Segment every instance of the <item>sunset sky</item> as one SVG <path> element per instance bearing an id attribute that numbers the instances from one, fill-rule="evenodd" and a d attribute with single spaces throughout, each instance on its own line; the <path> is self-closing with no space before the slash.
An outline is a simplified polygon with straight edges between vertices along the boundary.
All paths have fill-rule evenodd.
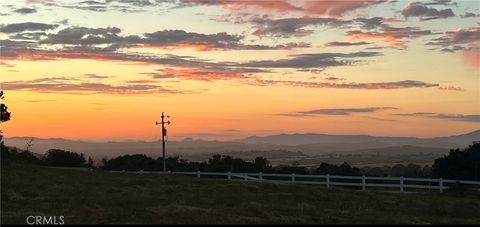
<path id="1" fill-rule="evenodd" d="M 89 140 L 123 140 L 128 139 L 157 140 L 161 129 L 155 125 L 163 111 L 170 116 L 169 139 L 196 138 L 224 140 L 256 135 L 292 133 L 358 134 L 429 137 L 459 134 L 480 129 L 480 1 L 429 0 L 425 1 L 323 1 L 143 0 L 56 1 L 52 0 L 2 0 L 0 4 L 0 68 L 1 88 L 6 92 L 4 101 L 12 113 L 12 119 L 0 126 L 6 137 L 21 136 L 50 137 Z"/>

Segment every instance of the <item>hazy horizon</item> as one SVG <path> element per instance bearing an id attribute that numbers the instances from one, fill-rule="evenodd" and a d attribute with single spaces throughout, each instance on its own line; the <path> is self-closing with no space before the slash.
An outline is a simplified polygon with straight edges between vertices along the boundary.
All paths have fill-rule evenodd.
<path id="1" fill-rule="evenodd" d="M 390 137 L 394 138 L 400 137 L 411 138 L 426 139 L 442 137 L 456 136 L 463 135 L 471 133 L 480 131 L 480 129 L 478 130 L 470 131 L 458 134 L 452 134 L 440 136 L 427 137 L 405 136 L 386 136 L 382 135 L 362 134 L 337 134 L 317 133 L 313 132 L 299 133 L 285 133 L 273 134 L 257 135 L 253 135 L 235 138 L 229 139 L 219 139 L 204 137 L 186 137 L 175 139 L 170 139 L 166 141 L 174 141 L 178 142 L 191 139 L 193 140 L 216 141 L 224 142 L 232 141 L 236 141 L 246 139 L 252 137 L 264 137 L 282 135 L 320 135 L 343 136 L 361 136 L 384 137 Z M 157 139 L 153 140 L 131 139 L 117 139 L 119 140 L 111 139 L 89 139 L 73 138 L 51 137 L 40 137 L 30 136 L 25 136 L 4 137 L 4 139 L 19 138 L 23 138 L 46 139 L 44 140 L 53 139 L 68 140 L 84 142 L 158 142 L 161 140 L 161 136 Z"/>

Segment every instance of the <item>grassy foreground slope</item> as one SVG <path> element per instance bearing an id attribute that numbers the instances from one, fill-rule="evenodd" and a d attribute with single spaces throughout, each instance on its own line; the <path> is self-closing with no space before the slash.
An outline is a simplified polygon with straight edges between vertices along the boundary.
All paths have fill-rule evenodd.
<path id="1" fill-rule="evenodd" d="M 320 186 L 278 185 L 251 183 L 218 179 L 200 179 L 184 176 L 172 176 L 117 174 L 98 171 L 90 172 L 56 169 L 10 163 L 2 163 L 1 172 L 1 224 L 18 223 L 25 224 L 26 217 L 30 215 L 55 216 L 64 216 L 65 224 L 86 223 L 182 223 L 193 224 L 277 223 L 382 223 L 386 224 L 411 223 L 423 224 L 428 223 L 480 223 L 480 197 L 454 197 L 438 193 L 396 193 L 368 192 L 345 189 L 326 189 Z"/>

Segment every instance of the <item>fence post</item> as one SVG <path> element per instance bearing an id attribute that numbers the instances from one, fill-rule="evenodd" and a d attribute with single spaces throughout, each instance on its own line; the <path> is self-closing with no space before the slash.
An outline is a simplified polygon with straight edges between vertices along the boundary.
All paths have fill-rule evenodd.
<path id="1" fill-rule="evenodd" d="M 362 190 L 366 190 L 366 180 L 364 174 L 362 177 Z"/>
<path id="2" fill-rule="evenodd" d="M 295 182 L 295 173 L 292 173 L 292 178 L 291 176 L 292 182 Z"/>
<path id="3" fill-rule="evenodd" d="M 326 177 L 326 184 L 327 182 L 326 187 L 329 188 L 330 186 L 330 174 L 327 174 Z"/>
<path id="4" fill-rule="evenodd" d="M 441 177 L 439 180 L 439 189 L 442 194 L 443 191 L 443 180 Z"/>
<path id="5" fill-rule="evenodd" d="M 263 179 L 263 175 L 261 171 L 259 174 L 259 179 L 262 184 Z"/>
<path id="6" fill-rule="evenodd" d="M 400 178 L 400 192 L 404 192 L 404 180 L 402 175 Z"/>
<path id="7" fill-rule="evenodd" d="M 229 170 L 228 175 L 228 180 L 231 180 L 231 172 Z"/>
<path id="8" fill-rule="evenodd" d="M 197 178 L 200 178 L 200 171 L 197 171 Z"/>

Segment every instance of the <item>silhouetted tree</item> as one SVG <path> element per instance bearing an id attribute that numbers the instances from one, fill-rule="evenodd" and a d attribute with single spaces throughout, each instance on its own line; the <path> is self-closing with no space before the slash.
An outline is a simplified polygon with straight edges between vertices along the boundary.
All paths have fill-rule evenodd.
<path id="1" fill-rule="evenodd" d="M 285 174 L 295 173 L 296 174 L 309 174 L 309 171 L 304 167 L 296 166 L 281 165 L 274 167 L 272 170 L 272 172 L 276 173 Z"/>
<path id="2" fill-rule="evenodd" d="M 254 169 L 254 165 L 256 164 L 249 162 L 247 162 L 239 158 L 234 158 L 230 156 L 223 156 L 219 154 L 217 154 L 212 156 L 208 161 L 205 171 L 220 172 L 228 172 L 226 171 L 235 172 L 255 172 Z"/>
<path id="3" fill-rule="evenodd" d="M 431 166 L 425 165 L 422 170 L 422 177 L 429 177 L 427 178 L 433 177 L 433 168 Z"/>
<path id="4" fill-rule="evenodd" d="M 422 177 L 422 171 L 421 166 L 420 166 L 416 164 L 411 163 L 406 166 L 405 171 L 403 176 L 408 177 Z"/>
<path id="5" fill-rule="evenodd" d="M 320 175 L 329 174 L 333 174 L 335 171 L 335 165 L 330 164 L 322 162 L 319 167 L 314 170 L 313 173 L 316 174 L 322 174 Z"/>
<path id="6" fill-rule="evenodd" d="M 10 120 L 11 114 L 12 113 L 8 112 L 8 107 L 3 103 L 1 103 L 0 106 L 0 122 L 4 122 Z M 0 99 L 4 99 L 4 94 L 2 90 L 0 90 Z"/>
<path id="7" fill-rule="evenodd" d="M 102 157 L 101 160 L 102 166 L 105 167 L 108 161 L 109 160 L 105 157 Z"/>
<path id="8" fill-rule="evenodd" d="M 1 148 L 1 158 L 2 162 L 5 161 L 11 160 L 25 163 L 36 164 L 40 164 L 41 160 L 33 154 L 33 153 L 26 150 L 22 151 L 14 147 L 10 147 L 6 146 L 2 143 L 0 144 Z"/>
<path id="9" fill-rule="evenodd" d="M 360 169 L 356 167 L 351 167 L 348 163 L 344 162 L 344 163 L 337 167 L 335 173 L 333 174 L 344 176 L 360 176 L 362 175 Z"/>
<path id="10" fill-rule="evenodd" d="M 110 170 L 116 170 L 137 171 L 141 170 L 148 171 L 157 171 L 163 168 L 156 163 L 164 163 L 159 160 L 157 161 L 154 159 L 142 154 L 137 154 L 133 155 L 127 155 L 121 156 L 105 161 L 104 168 Z"/>
<path id="11" fill-rule="evenodd" d="M 263 157 L 256 157 L 254 161 L 255 170 L 257 170 L 259 172 L 263 172 L 269 168 L 269 163 L 267 159 Z"/>
<path id="12" fill-rule="evenodd" d="M 30 140 L 25 143 L 27 144 L 26 151 L 30 151 L 30 150 L 32 146 L 32 144 L 34 140 L 34 138 L 31 138 Z"/>
<path id="13" fill-rule="evenodd" d="M 480 142 L 472 142 L 474 143 L 464 150 L 456 149 L 451 149 L 449 154 L 441 158 L 436 159 L 433 166 L 433 172 L 435 177 L 439 177 L 451 179 L 474 180 L 476 174 L 480 178 L 480 172 L 475 173 L 475 163 L 479 163 L 477 171 L 480 171 Z"/>
<path id="14" fill-rule="evenodd" d="M 312 173 L 317 174 L 323 174 L 321 175 L 328 174 L 334 175 L 349 176 L 358 176 L 362 175 L 360 169 L 355 167 L 351 167 L 348 163 L 345 162 L 339 166 L 331 164 L 325 163 L 321 163 L 319 167 L 312 172 Z"/>
<path id="15" fill-rule="evenodd" d="M 13 160 L 15 160 L 27 163 L 34 164 L 40 164 L 41 162 L 42 161 L 31 152 L 29 151 L 23 151 L 21 152 L 20 152 L 13 157 Z"/>
<path id="16" fill-rule="evenodd" d="M 396 177 L 403 176 L 405 173 L 405 168 L 407 168 L 403 165 L 401 164 L 397 164 L 393 166 L 390 170 L 390 176 Z"/>
<path id="17" fill-rule="evenodd" d="M 388 176 L 388 172 L 384 169 L 386 168 L 378 167 L 364 167 L 364 172 L 366 176 L 381 177 L 386 177 Z"/>
<path id="18" fill-rule="evenodd" d="M 11 113 L 9 111 L 8 113 L 8 108 L 3 102 L 1 103 L 0 104 L 0 123 L 6 122 L 6 121 L 10 120 Z M 2 157 L 8 154 L 3 154 L 4 150 L 6 152 L 10 151 L 6 149 L 6 146 L 4 146 L 3 138 L 3 134 L 1 128 L 0 130 L 0 152 L 2 153 Z M 1 89 L 0 92 L 0 99 L 4 99 L 3 91 Z"/>
<path id="19" fill-rule="evenodd" d="M 188 167 L 186 160 L 182 159 L 181 160 L 179 156 L 174 156 L 176 157 L 167 157 L 166 160 L 166 170 L 169 171 L 187 171 L 189 170 Z M 163 159 L 164 158 L 160 157 L 156 160 L 156 165 L 158 168 L 158 170 L 163 170 Z"/>
<path id="20" fill-rule="evenodd" d="M 88 167 L 93 168 L 94 167 L 94 163 L 92 158 L 89 156 L 88 159 L 87 163 Z"/>
<path id="21" fill-rule="evenodd" d="M 1 155 L 1 159 L 2 161 L 11 159 L 18 154 L 18 152 L 16 148 L 11 148 L 7 146 L 5 146 L 3 142 L 4 141 L 0 142 Z"/>
<path id="22" fill-rule="evenodd" d="M 272 167 L 266 158 L 262 157 L 256 157 L 253 162 L 246 161 L 242 159 L 233 157 L 226 155 L 215 154 L 206 161 L 200 162 L 189 162 L 178 157 L 179 156 L 166 158 L 167 170 L 174 171 L 184 171 L 221 172 L 256 172 L 289 174 L 293 173 L 298 174 L 327 174 L 345 176 L 361 176 L 362 172 L 359 168 L 350 166 L 347 162 L 340 165 L 336 165 L 323 163 L 317 168 L 312 171 L 304 167 L 287 165 L 280 165 Z M 129 170 L 133 171 L 144 170 L 150 170 L 159 171 L 163 169 L 163 159 L 160 157 L 156 159 L 151 158 L 144 155 L 126 155 L 107 160 L 106 158 L 102 158 L 103 168 L 109 170 Z M 363 167 L 365 175 L 372 176 L 387 176 L 391 174 L 391 170 L 393 169 L 396 175 L 400 176 L 407 172 L 411 175 L 419 174 L 415 177 L 421 177 L 423 173 L 419 165 L 411 164 L 407 167 L 398 164 L 394 169 L 387 166 L 381 167 Z"/>
<path id="23" fill-rule="evenodd" d="M 362 167 L 361 171 L 367 176 L 382 177 L 393 176 L 397 177 L 402 176 L 407 177 L 428 178 L 432 177 L 432 169 L 429 165 L 422 166 L 415 164 L 411 163 L 406 166 L 401 164 L 397 164 L 392 167 L 388 166 L 378 167 Z"/>
<path id="24" fill-rule="evenodd" d="M 44 158 L 44 164 L 50 166 L 54 166 L 75 167 L 85 167 L 86 165 L 86 161 L 84 156 L 85 155 L 72 152 L 56 149 L 50 149 L 46 154 Z"/>

